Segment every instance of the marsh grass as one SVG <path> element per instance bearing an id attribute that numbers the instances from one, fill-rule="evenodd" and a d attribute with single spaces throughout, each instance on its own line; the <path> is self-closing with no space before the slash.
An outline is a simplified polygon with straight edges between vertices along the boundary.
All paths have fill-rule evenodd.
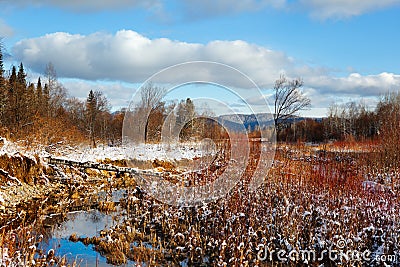
<path id="1" fill-rule="evenodd" d="M 46 230 L 38 226 L 38 224 L 32 224 L 26 227 L 22 222 L 22 225 L 15 229 L 3 229 L 0 238 L 0 266 L 11 266 L 44 267 L 53 266 L 59 267 L 66 266 L 75 267 L 80 266 L 78 258 L 72 261 L 68 261 L 66 256 L 58 256 L 53 248 L 45 252 L 41 247 L 43 239 L 46 238 Z"/>
<path id="2" fill-rule="evenodd" d="M 391 182 L 381 184 L 391 190 L 371 190 L 363 186 L 363 181 L 376 177 L 370 172 L 375 169 L 375 174 L 382 170 L 378 155 L 364 147 L 358 152 L 359 147 L 340 150 L 330 148 L 323 151 L 302 145 L 286 145 L 278 146 L 273 167 L 265 172 L 265 183 L 253 193 L 247 188 L 246 175 L 251 176 L 251 170 L 255 167 L 250 164 L 244 175 L 244 179 L 224 198 L 212 203 L 194 208 L 182 208 L 169 206 L 156 201 L 138 189 L 132 190 L 125 200 L 121 200 L 127 213 L 125 220 L 105 233 L 111 237 L 94 248 L 115 263 L 122 263 L 127 259 L 140 262 L 156 263 L 160 266 L 180 266 L 184 263 L 190 266 L 321 266 L 380 266 L 387 265 L 396 267 L 399 263 L 400 212 L 398 190 L 395 185 L 398 181 L 398 177 L 393 178 Z M 332 259 L 325 257 L 309 260 L 299 257 L 283 262 L 274 255 L 262 260 L 257 257 L 261 249 L 271 252 L 280 250 L 291 251 L 311 250 L 320 255 L 326 250 L 337 248 L 337 243 L 345 239 L 347 250 L 363 252 L 367 250 L 371 252 L 372 257 L 384 255 L 396 255 L 396 261 L 381 261 L 373 260 L 366 262 L 361 259 L 345 258 Z"/>

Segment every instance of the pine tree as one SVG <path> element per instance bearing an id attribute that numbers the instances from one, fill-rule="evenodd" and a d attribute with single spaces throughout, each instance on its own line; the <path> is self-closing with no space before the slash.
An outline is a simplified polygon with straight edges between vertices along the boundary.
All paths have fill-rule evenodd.
<path id="1" fill-rule="evenodd" d="M 8 90 L 10 95 L 13 95 L 16 91 L 16 85 L 17 79 L 16 68 L 17 67 L 13 66 L 12 67 L 11 75 L 10 75 L 8 84 L 9 86 Z"/>
<path id="2" fill-rule="evenodd" d="M 9 78 L 7 88 L 8 99 L 6 114 L 7 126 L 13 128 L 15 127 L 18 120 L 17 108 L 18 104 L 17 89 L 17 76 L 16 67 L 12 66 L 11 74 Z"/>
<path id="3" fill-rule="evenodd" d="M 28 121 L 29 113 L 28 107 L 30 104 L 27 88 L 26 74 L 24 68 L 23 63 L 21 62 L 18 69 L 16 85 L 15 102 L 15 118 L 16 126 L 19 128 L 25 124 Z"/>
<path id="4" fill-rule="evenodd" d="M 8 98 L 6 88 L 6 81 L 4 75 L 3 55 L 2 52 L 2 45 L 0 41 L 0 127 L 5 126 L 5 118 L 7 107 L 7 100 Z"/>
<path id="5" fill-rule="evenodd" d="M 193 101 L 189 98 L 187 98 L 186 101 L 182 100 L 178 105 L 177 111 L 176 124 L 177 130 L 181 130 L 179 134 L 180 138 L 186 139 L 190 137 L 192 134 L 194 125 L 193 120 L 195 116 L 195 107 Z"/>
<path id="6" fill-rule="evenodd" d="M 20 88 L 26 89 L 27 85 L 26 79 L 26 75 L 23 64 L 21 61 L 19 68 L 17 76 L 17 80 L 18 84 L 22 87 Z"/>
<path id="7" fill-rule="evenodd" d="M 4 89 L 6 85 L 4 74 L 4 69 L 3 58 L 2 45 L 0 41 L 0 90 Z"/>
<path id="8" fill-rule="evenodd" d="M 96 113 L 97 105 L 97 100 L 95 95 L 93 91 L 91 89 L 90 91 L 86 101 L 86 111 L 89 135 L 90 141 L 93 147 L 97 146 L 96 145 L 95 140 L 95 128 L 94 130 L 96 116 L 97 112 Z"/>
<path id="9" fill-rule="evenodd" d="M 43 101 L 43 91 L 41 82 L 41 78 L 39 76 L 36 87 L 36 92 L 35 101 L 36 109 L 40 115 L 44 115 L 43 113 L 43 109 L 42 105 Z"/>
<path id="10" fill-rule="evenodd" d="M 195 107 L 193 101 L 189 98 L 187 98 L 186 101 L 185 107 L 186 113 L 188 117 L 188 118 L 192 119 L 195 115 Z"/>
<path id="11" fill-rule="evenodd" d="M 86 128 L 89 134 L 90 142 L 94 148 L 96 144 L 95 138 L 98 137 L 103 138 L 107 135 L 108 127 L 105 125 L 107 120 L 107 114 L 109 114 L 109 105 L 107 100 L 100 91 L 95 91 L 94 93 L 91 89 L 86 100 L 85 110 L 86 124 Z"/>

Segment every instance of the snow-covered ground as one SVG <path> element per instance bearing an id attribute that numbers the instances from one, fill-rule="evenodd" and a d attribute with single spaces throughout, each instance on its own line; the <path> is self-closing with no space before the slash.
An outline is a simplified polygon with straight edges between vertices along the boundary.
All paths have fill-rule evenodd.
<path id="1" fill-rule="evenodd" d="M 31 159 L 35 162 L 36 162 L 35 154 L 36 155 L 42 156 L 46 156 L 47 155 L 43 153 L 46 151 L 41 152 L 40 149 L 32 149 L 21 146 L 4 138 L 0 137 L 0 156 L 5 155 L 14 156 L 19 156 L 23 155 Z"/>
<path id="2" fill-rule="evenodd" d="M 54 154 L 61 158 L 78 161 L 97 161 L 106 159 L 115 160 L 132 159 L 145 161 L 157 159 L 162 160 L 172 160 L 191 159 L 207 155 L 216 153 L 215 149 L 211 148 L 206 148 L 200 144 L 190 143 L 178 143 L 176 144 L 139 144 L 130 146 L 112 147 L 102 145 L 95 148 L 87 147 L 89 146 L 82 147 L 68 148 L 62 147 L 54 149 Z"/>
<path id="3" fill-rule="evenodd" d="M 147 161 L 156 159 L 163 160 L 171 160 L 192 159 L 216 153 L 215 146 L 209 144 L 199 143 L 185 143 L 163 144 L 139 144 L 127 146 L 118 146 L 112 147 L 104 145 L 100 145 L 94 149 L 87 145 L 75 146 L 69 146 L 61 143 L 48 146 L 29 148 L 24 147 L 0 137 L 0 155 L 8 154 L 13 156 L 17 153 L 21 153 L 27 156 L 37 155 L 41 158 L 52 156 L 70 160 L 81 161 L 97 161 L 106 159 L 115 160 L 131 159 Z"/>
<path id="4" fill-rule="evenodd" d="M 0 156 L 6 154 L 13 154 L 24 151 L 24 149 L 16 144 L 7 140 L 7 139 L 0 137 Z"/>

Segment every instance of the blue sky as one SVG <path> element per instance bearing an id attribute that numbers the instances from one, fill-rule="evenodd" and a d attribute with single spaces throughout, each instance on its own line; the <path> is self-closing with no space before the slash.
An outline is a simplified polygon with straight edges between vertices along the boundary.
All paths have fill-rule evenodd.
<path id="1" fill-rule="evenodd" d="M 266 99 L 275 80 L 283 73 L 292 78 L 301 77 L 304 81 L 304 91 L 312 99 L 312 109 L 302 114 L 318 116 L 324 115 L 327 107 L 334 101 L 340 102 L 362 99 L 368 104 L 373 105 L 378 96 L 390 90 L 400 90 L 400 35 L 396 33 L 400 28 L 400 0 L 394 0 L 324 0 L 250 0 L 238 1 L 216 0 L 163 1 L 159 0 L 118 0 L 58 1 L 54 0 L 36 1 L 22 0 L 6 1 L 0 0 L 0 34 L 7 52 L 11 55 L 7 59 L 8 66 L 22 61 L 27 69 L 32 80 L 42 73 L 47 62 L 53 62 L 59 77 L 72 96 L 84 98 L 90 89 L 103 90 L 114 106 L 126 106 L 135 88 L 156 72 L 166 67 L 188 61 L 201 60 L 220 62 L 238 69 L 253 79 L 262 90 Z"/>

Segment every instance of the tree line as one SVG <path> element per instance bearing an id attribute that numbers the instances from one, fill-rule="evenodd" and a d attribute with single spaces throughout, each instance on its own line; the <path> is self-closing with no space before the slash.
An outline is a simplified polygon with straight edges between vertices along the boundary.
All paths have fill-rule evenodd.
<path id="1" fill-rule="evenodd" d="M 392 150 L 391 154 L 396 155 L 394 150 L 400 148 L 400 134 L 398 129 L 400 129 L 400 91 L 389 92 L 380 97 L 377 104 L 374 108 L 368 108 L 366 104 L 361 100 L 340 104 L 334 103 L 329 106 L 327 116 L 319 119 L 303 118 L 294 117 L 283 125 L 279 137 L 279 141 L 299 142 L 297 141 L 310 142 L 347 141 L 378 141 L 387 151 Z"/>
<path id="2" fill-rule="evenodd" d="M 296 142 L 300 141 L 309 142 L 324 142 L 332 140 L 349 140 L 360 141 L 377 139 L 385 141 L 387 143 L 391 143 L 392 147 L 400 147 L 400 135 L 398 130 L 400 126 L 400 91 L 388 92 L 379 99 L 378 103 L 374 109 L 369 109 L 363 100 L 350 102 L 342 104 L 333 103 L 328 109 L 327 117 L 318 119 L 306 118 L 302 118 L 295 115 L 299 111 L 308 108 L 311 104 L 310 100 L 301 90 L 304 82 L 300 79 L 289 80 L 283 75 L 275 82 L 274 91 L 274 118 L 277 140 L 282 141 Z"/>
<path id="3" fill-rule="evenodd" d="M 138 102 L 135 106 L 131 108 L 127 116 L 131 116 L 126 122 L 133 122 L 131 133 L 137 136 L 131 136 L 131 140 L 143 142 L 158 142 L 162 141 L 171 142 L 197 140 L 208 138 L 215 140 L 225 138 L 227 138 L 227 131 L 218 123 L 216 119 L 212 119 L 213 115 L 212 111 L 205 109 L 200 113 L 196 108 L 195 104 L 191 98 L 166 102 L 162 100 L 165 90 L 152 84 L 145 84 L 140 91 L 140 98 Z"/>
<path id="4" fill-rule="evenodd" d="M 28 143 L 36 142 L 42 144 L 51 144 L 62 141 L 81 141 L 88 140 L 94 147 L 99 140 L 113 144 L 120 141 L 123 121 L 123 111 L 111 113 L 108 99 L 99 91 L 90 91 L 86 100 L 82 101 L 76 98 L 68 96 L 67 89 L 58 81 L 55 68 L 51 63 L 47 64 L 44 75 L 34 83 L 27 80 L 27 75 L 22 62 L 18 67 L 12 66 L 10 72 L 6 74 L 4 67 L 2 50 L 0 46 L 0 135 L 16 140 L 24 140 Z"/>

